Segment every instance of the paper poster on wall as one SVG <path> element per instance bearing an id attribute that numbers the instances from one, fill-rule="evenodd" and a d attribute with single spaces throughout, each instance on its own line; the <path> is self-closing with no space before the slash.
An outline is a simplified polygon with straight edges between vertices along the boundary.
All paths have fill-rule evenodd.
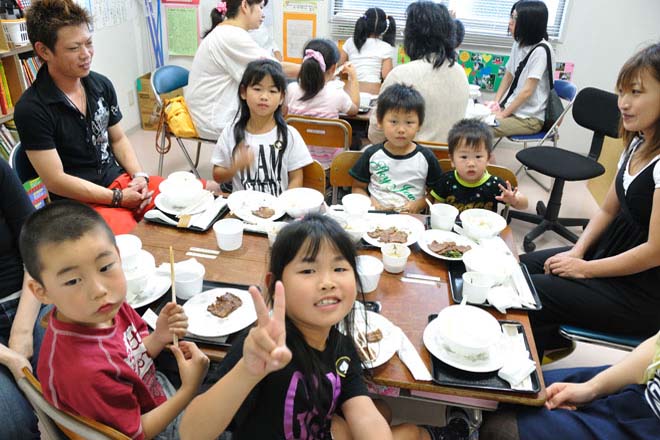
<path id="1" fill-rule="evenodd" d="M 571 81 L 574 70 L 574 63 L 570 62 L 556 62 L 555 64 L 554 79 L 559 79 L 569 81 Z"/>
<path id="2" fill-rule="evenodd" d="M 410 58 L 405 52 L 403 45 L 399 45 L 398 47 L 397 45 L 397 64 L 406 64 L 404 63 L 410 62 Z"/>
<path id="3" fill-rule="evenodd" d="M 505 67 L 509 57 L 508 55 L 466 51 L 463 50 L 459 52 L 458 62 L 464 67 L 469 83 L 480 85 L 481 89 L 488 91 L 496 91 L 505 73 Z"/>
<path id="4" fill-rule="evenodd" d="M 173 55 L 194 56 L 199 44 L 199 23 L 198 19 L 197 8 L 193 6 L 178 5 L 166 8 L 167 33 L 168 39 L 169 54 Z"/>
<path id="5" fill-rule="evenodd" d="M 302 53 L 306 42 L 316 36 L 316 14 L 283 13 L 283 29 L 284 33 L 283 38 L 284 50 L 283 57 L 285 61 L 294 62 L 298 63 L 302 62 Z"/>
<path id="6" fill-rule="evenodd" d="M 112 1 L 92 0 L 76 0 L 76 3 L 88 10 L 92 17 L 94 30 L 98 31 L 104 28 L 119 25 L 126 22 L 130 17 L 135 17 L 137 13 L 136 2 L 129 0 L 116 0 Z"/>
<path id="7" fill-rule="evenodd" d="M 317 0 L 284 0 L 283 9 L 284 12 L 302 13 L 311 14 L 317 14 Z"/>

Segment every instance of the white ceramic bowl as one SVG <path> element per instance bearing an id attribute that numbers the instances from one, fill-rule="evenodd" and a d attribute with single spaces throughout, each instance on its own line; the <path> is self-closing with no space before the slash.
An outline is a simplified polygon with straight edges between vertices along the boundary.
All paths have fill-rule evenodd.
<path id="1" fill-rule="evenodd" d="M 512 265 L 510 259 L 498 252 L 482 247 L 476 247 L 463 254 L 463 263 L 465 264 L 467 271 L 483 273 L 493 276 L 494 284 L 502 283 L 509 277 L 512 271 Z"/>
<path id="2" fill-rule="evenodd" d="M 122 267 L 125 272 L 129 271 L 133 271 L 138 268 L 140 251 L 142 247 L 142 243 L 139 237 L 131 234 L 124 234 L 115 236 L 116 243 L 119 250 L 122 263 Z"/>
<path id="3" fill-rule="evenodd" d="M 460 217 L 463 229 L 468 236 L 476 239 L 496 237 L 507 225 L 506 220 L 501 216 L 493 211 L 482 209 L 469 209 L 461 212 Z"/>
<path id="4" fill-rule="evenodd" d="M 190 206 L 199 200 L 203 192 L 203 185 L 201 181 L 197 180 L 192 173 L 184 172 L 175 172 L 170 175 L 160 183 L 159 188 L 160 193 L 163 194 L 167 201 L 172 207 L 181 209 Z"/>
<path id="5" fill-rule="evenodd" d="M 357 258 L 357 269 L 359 278 L 363 293 L 368 293 L 373 291 L 377 288 L 381 274 L 384 268 L 383 263 L 376 257 L 365 255 L 359 255 Z"/>
<path id="6" fill-rule="evenodd" d="M 155 260 L 152 254 L 144 250 L 139 250 L 137 258 L 138 264 L 134 270 L 126 271 L 124 273 L 126 279 L 127 289 L 127 295 L 130 297 L 134 297 L 140 294 L 144 290 L 148 283 L 149 278 L 152 276 L 155 270 Z"/>
<path id="7" fill-rule="evenodd" d="M 365 195 L 361 194 L 346 194 L 342 199 L 342 205 L 345 211 L 348 215 L 357 217 L 365 215 L 368 211 L 371 205 L 371 201 L 369 197 Z"/>
<path id="8" fill-rule="evenodd" d="M 502 335 L 501 327 L 496 319 L 489 313 L 480 308 L 466 305 L 453 305 L 442 309 L 438 315 L 439 325 L 439 336 L 444 344 L 454 353 L 470 361 L 475 362 L 486 360 L 489 348 L 497 343 Z"/>
<path id="9" fill-rule="evenodd" d="M 284 191 L 278 198 L 289 216 L 293 218 L 300 218 L 307 214 L 320 211 L 322 205 L 324 201 L 324 195 L 315 189 L 299 187 L 301 188 L 295 188 Z"/>
<path id="10" fill-rule="evenodd" d="M 409 256 L 411 252 L 408 246 L 398 243 L 388 243 L 381 247 L 384 270 L 390 273 L 401 273 L 405 268 Z"/>

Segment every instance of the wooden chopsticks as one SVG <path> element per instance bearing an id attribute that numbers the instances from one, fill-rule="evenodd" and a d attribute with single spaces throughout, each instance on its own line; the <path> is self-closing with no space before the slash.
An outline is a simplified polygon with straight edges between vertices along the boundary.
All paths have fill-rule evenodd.
<path id="1" fill-rule="evenodd" d="M 171 271 L 170 269 L 171 275 L 171 284 L 172 300 L 176 305 L 175 278 L 174 255 L 172 246 L 169 246 L 170 263 Z M 175 334 L 173 334 L 173 344 L 178 347 L 178 336 Z"/>

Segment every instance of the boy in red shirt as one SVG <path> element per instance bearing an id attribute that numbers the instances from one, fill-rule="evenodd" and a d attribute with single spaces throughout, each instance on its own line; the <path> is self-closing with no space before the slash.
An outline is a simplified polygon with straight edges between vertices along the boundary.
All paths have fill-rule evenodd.
<path id="1" fill-rule="evenodd" d="M 44 339 L 37 369 L 45 398 L 57 408 L 88 417 L 108 425 L 135 439 L 150 439 L 167 429 L 165 438 L 176 438 L 176 426 L 169 426 L 195 395 L 207 371 L 208 359 L 193 343 L 185 342 L 171 348 L 178 364 L 182 387 L 168 399 L 164 389 L 172 387 L 163 376 L 157 376 L 153 360 L 172 339 L 173 334 L 184 337 L 188 323 L 182 307 L 169 302 L 159 314 L 155 331 L 150 335 L 144 320 L 125 302 L 126 283 L 113 233 L 98 213 L 89 206 L 73 201 L 55 202 L 36 212 L 25 222 L 20 238 L 20 247 L 28 273 L 32 276 L 31 289 L 41 302 L 54 305 Z"/>

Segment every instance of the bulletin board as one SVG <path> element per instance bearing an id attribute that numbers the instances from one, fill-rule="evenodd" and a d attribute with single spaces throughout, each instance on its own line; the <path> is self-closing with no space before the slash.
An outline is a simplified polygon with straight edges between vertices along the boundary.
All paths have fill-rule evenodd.
<path id="1" fill-rule="evenodd" d="M 198 17 L 198 10 L 196 6 L 177 5 L 173 6 L 166 6 L 166 15 L 167 31 L 169 54 L 177 56 L 194 56 L 199 44 L 200 25 Z"/>
<path id="2" fill-rule="evenodd" d="M 505 67 L 510 56 L 504 55 L 462 50 L 459 53 L 458 61 L 464 68 L 470 84 L 476 84 L 480 86 L 482 90 L 490 91 L 492 92 L 497 90 L 506 71 Z"/>
<path id="3" fill-rule="evenodd" d="M 303 49 L 307 41 L 316 37 L 316 32 L 317 18 L 316 14 L 311 14 L 284 12 L 283 17 L 283 60 L 288 62 L 301 63 Z"/>

